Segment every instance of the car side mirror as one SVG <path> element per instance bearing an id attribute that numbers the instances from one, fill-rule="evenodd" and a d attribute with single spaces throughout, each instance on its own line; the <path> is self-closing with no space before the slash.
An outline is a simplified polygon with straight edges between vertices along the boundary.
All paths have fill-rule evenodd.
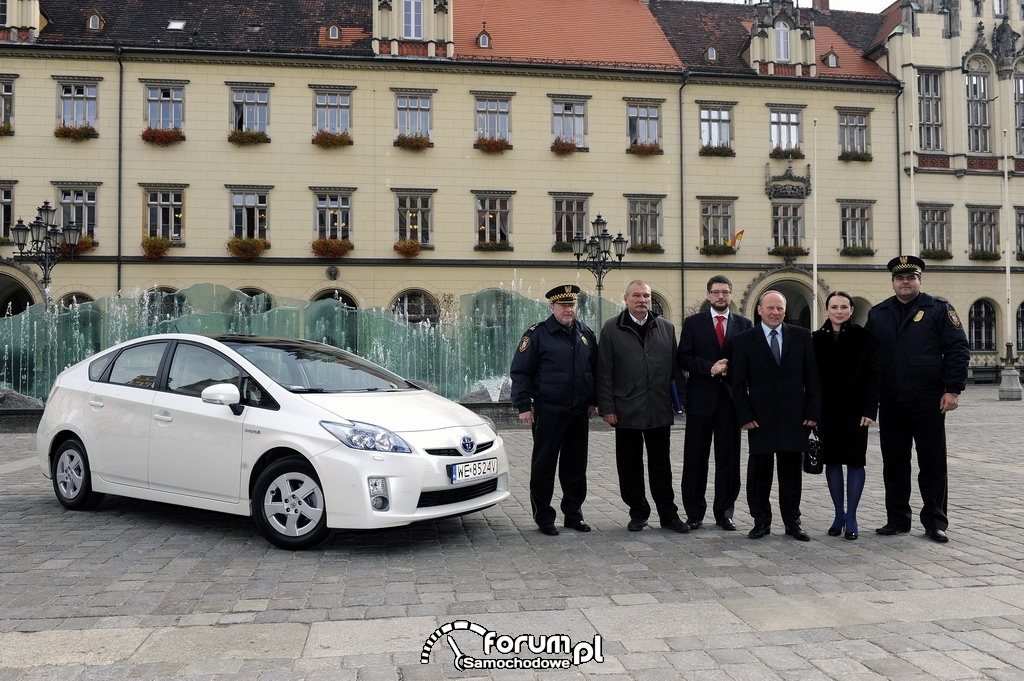
<path id="1" fill-rule="evenodd" d="M 240 404 L 241 398 L 239 390 L 236 385 L 228 383 L 222 383 L 209 386 L 202 391 L 201 398 L 204 403 L 211 404 L 217 404 L 229 406 L 233 414 L 237 416 L 241 414 L 244 406 Z"/>

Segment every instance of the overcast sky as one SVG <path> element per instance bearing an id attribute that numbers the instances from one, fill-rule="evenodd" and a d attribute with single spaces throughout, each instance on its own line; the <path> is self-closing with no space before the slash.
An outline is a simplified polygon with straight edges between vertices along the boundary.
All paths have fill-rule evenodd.
<path id="1" fill-rule="evenodd" d="M 893 0 L 829 0 L 830 9 L 837 10 L 845 10 L 877 13 L 892 4 Z M 797 0 L 797 7 L 811 7 L 813 0 Z M 723 2 L 734 4 L 744 4 L 745 0 L 704 0 Z"/>

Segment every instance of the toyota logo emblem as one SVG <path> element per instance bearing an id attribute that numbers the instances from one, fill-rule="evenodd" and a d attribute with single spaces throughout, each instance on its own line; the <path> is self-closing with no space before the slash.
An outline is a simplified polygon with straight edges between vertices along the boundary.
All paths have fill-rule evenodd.
<path id="1" fill-rule="evenodd" d="M 461 439 L 461 447 L 463 451 L 467 454 L 472 454 L 475 450 L 475 441 L 470 437 L 466 436 Z"/>

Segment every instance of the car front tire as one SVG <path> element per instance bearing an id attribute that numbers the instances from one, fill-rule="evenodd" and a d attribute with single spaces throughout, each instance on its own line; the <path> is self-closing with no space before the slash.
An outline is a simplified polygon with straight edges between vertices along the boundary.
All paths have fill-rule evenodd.
<path id="1" fill-rule="evenodd" d="M 64 442 L 59 445 L 52 460 L 51 472 L 54 491 L 59 502 L 66 508 L 72 510 L 85 510 L 97 506 L 105 496 L 101 493 L 92 492 L 91 474 L 84 446 L 78 440 L 72 439 Z"/>
<path id="2" fill-rule="evenodd" d="M 309 462 L 299 457 L 289 457 L 270 464 L 259 476 L 254 487 L 251 502 L 252 517 L 257 530 L 272 544 L 283 549 L 298 550 L 310 548 L 322 542 L 329 534 L 323 490 L 315 470 Z"/>

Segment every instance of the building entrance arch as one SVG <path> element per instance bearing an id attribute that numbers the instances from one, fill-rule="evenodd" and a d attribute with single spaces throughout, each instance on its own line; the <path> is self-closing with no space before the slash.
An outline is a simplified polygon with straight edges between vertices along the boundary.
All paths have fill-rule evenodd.
<path id="1" fill-rule="evenodd" d="M 786 299 L 786 312 L 785 323 L 813 330 L 812 326 L 815 322 L 815 317 L 812 313 L 814 304 L 811 278 L 810 273 L 793 268 L 765 273 L 751 281 L 740 304 L 741 313 L 751 318 L 756 323 L 761 322 L 757 311 L 758 299 L 766 292 L 772 290 L 780 292 Z M 816 322 L 819 327 L 824 321 L 824 300 L 830 289 L 819 278 L 817 307 L 818 311 Z"/>
<path id="2" fill-rule="evenodd" d="M 0 262 L 0 317 L 5 316 L 9 312 L 14 315 L 25 311 L 28 307 L 36 302 L 32 293 L 37 288 L 27 275 L 15 267 L 9 267 Z"/>

